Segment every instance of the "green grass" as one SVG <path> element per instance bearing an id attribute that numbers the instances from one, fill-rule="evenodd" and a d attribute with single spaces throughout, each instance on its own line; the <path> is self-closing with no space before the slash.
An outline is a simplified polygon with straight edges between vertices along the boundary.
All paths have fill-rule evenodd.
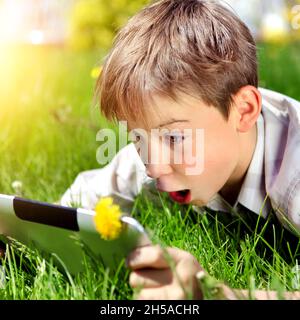
<path id="1" fill-rule="evenodd" d="M 111 126 L 100 115 L 97 109 L 90 104 L 95 80 L 90 77 L 90 71 L 100 60 L 102 54 L 98 51 L 77 53 L 53 48 L 23 48 L 13 51 L 1 51 L 0 74 L 0 193 L 15 194 L 11 183 L 16 180 L 23 181 L 22 196 L 43 201 L 53 202 L 58 200 L 80 171 L 99 167 L 96 160 L 96 133 L 100 128 Z M 184 249 L 195 255 L 203 266 L 210 274 L 236 288 L 269 288 L 279 290 L 292 290 L 294 274 L 292 269 L 299 258 L 298 240 L 273 221 L 267 223 L 254 221 L 256 217 L 247 217 L 246 223 L 239 219 L 234 219 L 209 213 L 201 217 L 192 212 L 190 207 L 180 206 L 171 202 L 164 198 L 160 198 L 160 205 L 154 204 L 146 194 L 140 194 L 136 199 L 133 213 L 150 232 L 155 242 Z M 45 260 L 37 250 L 32 251 L 16 242 L 7 251 L 6 259 L 2 262 L 6 270 L 6 285 L 0 291 L 0 299 L 131 299 L 134 295 L 128 284 L 128 270 L 123 266 L 113 276 L 100 265 L 95 263 L 86 255 L 85 270 L 82 274 L 76 276 L 60 273 L 52 260 Z M 261 86 L 279 91 L 300 100 L 300 66 L 298 45 L 281 46 L 269 45 L 259 45 Z"/>

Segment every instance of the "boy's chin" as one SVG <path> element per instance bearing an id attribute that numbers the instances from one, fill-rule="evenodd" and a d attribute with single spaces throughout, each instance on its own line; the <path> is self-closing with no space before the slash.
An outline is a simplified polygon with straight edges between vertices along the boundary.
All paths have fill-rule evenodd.
<path id="1" fill-rule="evenodd" d="M 206 205 L 204 202 L 198 199 L 192 199 L 190 203 L 192 205 L 202 207 Z"/>

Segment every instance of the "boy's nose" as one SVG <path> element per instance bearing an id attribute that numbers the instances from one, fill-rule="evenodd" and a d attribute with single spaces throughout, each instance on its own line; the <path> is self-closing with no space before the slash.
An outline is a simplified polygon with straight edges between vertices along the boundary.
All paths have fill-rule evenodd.
<path id="1" fill-rule="evenodd" d="M 170 165 L 168 164 L 146 164 L 146 174 L 151 178 L 156 179 L 163 175 L 166 175 L 171 173 L 172 171 L 172 169 Z"/>

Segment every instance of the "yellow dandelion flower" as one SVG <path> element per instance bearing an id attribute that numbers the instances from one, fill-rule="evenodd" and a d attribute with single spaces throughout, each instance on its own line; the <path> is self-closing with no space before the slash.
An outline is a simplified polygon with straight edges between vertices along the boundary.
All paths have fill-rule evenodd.
<path id="1" fill-rule="evenodd" d="M 113 203 L 113 199 L 110 197 L 102 197 L 97 204 L 95 208 L 96 213 L 94 219 L 97 231 L 98 231 L 103 239 L 108 240 L 112 240 L 118 237 L 120 233 L 122 228 L 122 224 L 120 219 L 122 214 L 119 206 L 114 204 Z"/>
<path id="2" fill-rule="evenodd" d="M 100 67 L 94 67 L 91 71 L 90 76 L 94 79 L 98 78 L 102 70 L 102 66 L 98 66 Z"/>

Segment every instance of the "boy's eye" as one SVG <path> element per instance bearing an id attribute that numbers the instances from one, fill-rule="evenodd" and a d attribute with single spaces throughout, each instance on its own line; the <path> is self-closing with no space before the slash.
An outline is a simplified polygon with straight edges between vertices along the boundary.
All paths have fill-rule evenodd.
<path id="1" fill-rule="evenodd" d="M 170 136 L 165 136 L 165 138 L 166 142 L 170 143 L 172 145 L 178 144 L 183 142 L 184 138 L 184 136 L 178 135 L 168 135 Z"/>

